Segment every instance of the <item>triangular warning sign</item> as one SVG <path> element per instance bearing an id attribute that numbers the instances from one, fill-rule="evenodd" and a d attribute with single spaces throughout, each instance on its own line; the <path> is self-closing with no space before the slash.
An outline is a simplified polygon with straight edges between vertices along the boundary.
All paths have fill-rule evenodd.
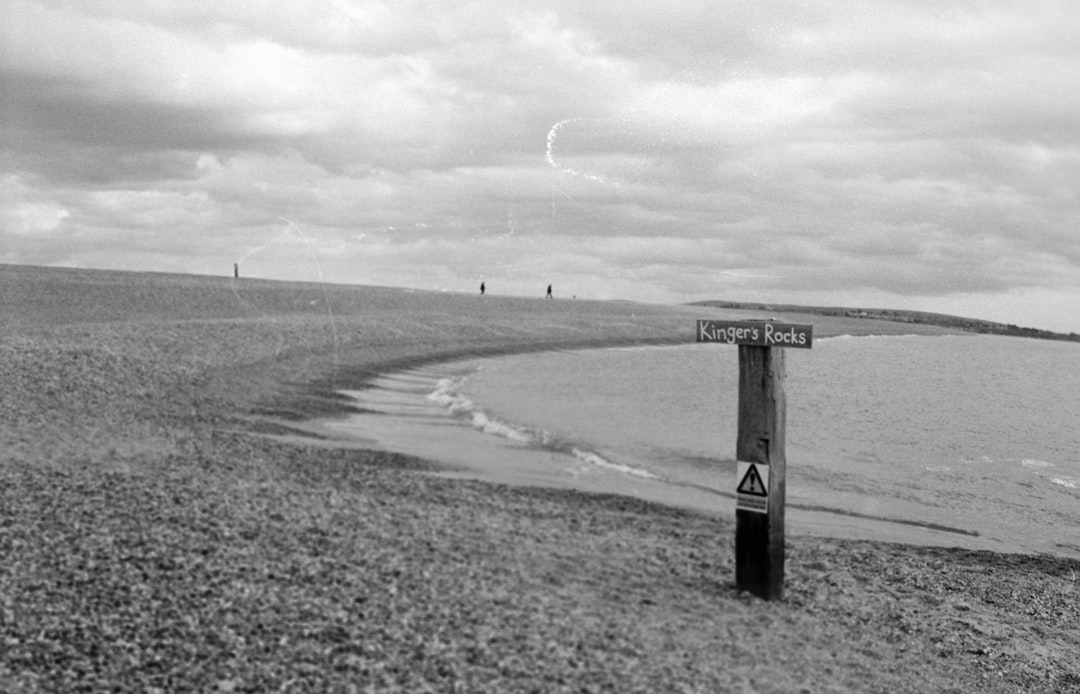
<path id="1" fill-rule="evenodd" d="M 736 493 L 762 497 L 768 497 L 768 492 L 767 487 L 757 469 L 756 465 L 750 464 L 748 470 L 739 483 L 737 489 Z"/>

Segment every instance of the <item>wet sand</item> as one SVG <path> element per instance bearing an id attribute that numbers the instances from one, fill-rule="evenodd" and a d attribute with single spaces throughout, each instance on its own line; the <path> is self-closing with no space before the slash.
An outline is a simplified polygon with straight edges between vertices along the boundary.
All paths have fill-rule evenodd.
<path id="1" fill-rule="evenodd" d="M 854 540 L 790 537 L 784 600 L 767 603 L 734 589 L 732 525 L 720 518 L 625 496 L 453 478 L 439 463 L 310 432 L 311 422 L 347 416 L 354 406 L 337 391 L 364 388 L 373 376 L 446 359 L 529 350 L 690 341 L 695 317 L 743 316 L 734 312 L 613 302 L 554 301 L 200 277 L 0 266 L 0 413 L 0 691 L 776 691 L 1075 691 L 1080 684 L 1079 563 L 1064 559 Z M 884 322 L 814 318 L 817 334 L 933 330 Z"/>

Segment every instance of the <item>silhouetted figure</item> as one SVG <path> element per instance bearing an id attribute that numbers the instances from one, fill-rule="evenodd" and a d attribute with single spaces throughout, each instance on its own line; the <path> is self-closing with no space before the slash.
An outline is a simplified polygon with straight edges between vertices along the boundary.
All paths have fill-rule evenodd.
<path id="1" fill-rule="evenodd" d="M 485 293 L 485 284 L 482 280 L 480 287 L 480 291 L 481 295 L 484 295 Z"/>
<path id="2" fill-rule="evenodd" d="M 234 279 L 240 278 L 239 277 L 238 263 L 234 263 Z"/>
<path id="3" fill-rule="evenodd" d="M 549 284 L 547 287 L 546 297 L 545 298 L 549 299 L 553 298 L 552 291 L 552 285 Z"/>

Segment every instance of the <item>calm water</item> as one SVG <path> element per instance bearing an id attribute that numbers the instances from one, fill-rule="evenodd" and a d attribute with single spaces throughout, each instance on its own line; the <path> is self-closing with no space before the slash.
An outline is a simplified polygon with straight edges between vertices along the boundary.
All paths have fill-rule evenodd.
<path id="1" fill-rule="evenodd" d="M 987 336 L 911 337 L 840 337 L 815 341 L 813 350 L 787 350 L 788 429 L 787 436 L 789 528 L 802 524 L 839 535 L 856 526 L 900 529 L 899 539 L 919 541 L 919 531 L 955 538 L 958 545 L 1080 556 L 1080 346 L 1074 344 Z M 398 415 L 360 425 L 368 430 L 404 425 L 399 440 L 416 440 L 419 426 L 429 449 L 409 451 L 427 455 L 486 440 L 504 457 L 510 449 L 547 453 L 528 464 L 549 465 L 577 478 L 592 471 L 687 493 L 711 494 L 719 511 L 733 509 L 738 362 L 736 348 L 720 345 L 546 353 L 449 364 L 384 380 L 381 389 L 363 394 L 369 407 Z"/>

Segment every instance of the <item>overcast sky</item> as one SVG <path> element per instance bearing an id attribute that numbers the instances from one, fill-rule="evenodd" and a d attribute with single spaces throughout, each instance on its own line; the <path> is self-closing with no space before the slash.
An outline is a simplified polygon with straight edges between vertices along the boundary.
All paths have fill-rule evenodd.
<path id="1" fill-rule="evenodd" d="M 919 1 L 855 2 L 494 0 L 439 2 L 150 0 L 4 0 L 0 13 L 0 262 L 231 275 L 235 261 L 244 276 L 360 283 L 475 292 L 484 279 L 490 293 L 541 296 L 550 282 L 557 296 L 664 302 L 723 299 L 924 309 L 1080 333 L 1080 6 L 1070 2 Z"/>

